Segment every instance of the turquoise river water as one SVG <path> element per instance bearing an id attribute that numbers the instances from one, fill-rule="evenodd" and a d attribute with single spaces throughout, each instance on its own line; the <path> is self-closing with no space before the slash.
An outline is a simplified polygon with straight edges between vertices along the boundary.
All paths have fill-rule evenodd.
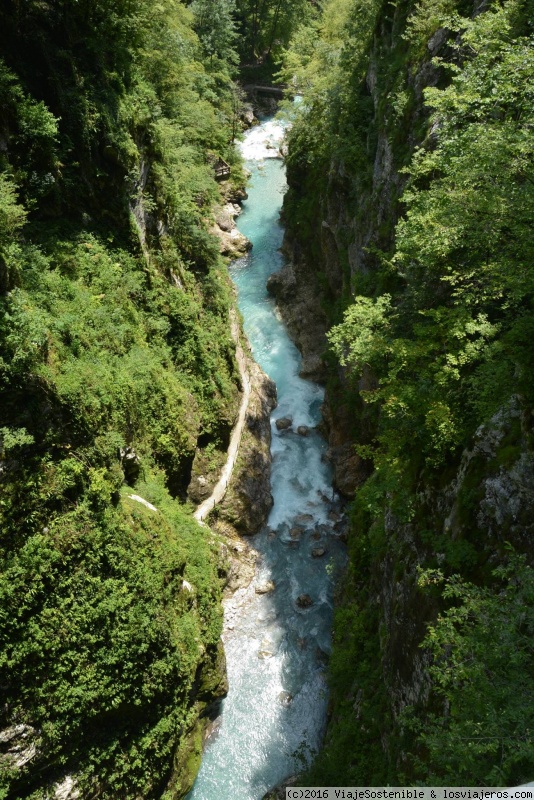
<path id="1" fill-rule="evenodd" d="M 250 255 L 233 263 L 231 270 L 246 331 L 256 360 L 277 385 L 278 405 L 272 416 L 272 493 L 275 501 L 266 528 L 250 540 L 258 553 L 257 573 L 250 587 L 239 590 L 225 604 L 224 640 L 230 686 L 219 723 L 207 743 L 200 772 L 188 800 L 261 800 L 265 792 L 301 769 L 319 747 L 324 731 L 327 706 L 325 663 L 330 647 L 334 574 L 345 558 L 336 528 L 339 524 L 330 468 L 324 457 L 326 443 L 314 429 L 305 437 L 295 432 L 298 426 L 316 427 L 324 394 L 320 386 L 299 377 L 300 355 L 288 335 L 265 288 L 268 276 L 282 266 L 281 244 L 283 234 L 279 219 L 285 184 L 284 164 L 275 155 L 284 130 L 280 124 L 269 119 L 247 133 L 242 148 L 251 177 L 248 196 L 237 226 L 254 244 Z M 277 431 L 274 420 L 286 416 L 293 418 L 292 430 Z M 254 589 L 267 581 L 274 581 L 275 591 L 259 595 Z M 306 593 L 314 603 L 302 610 L 295 601 Z M 312 557 L 314 547 L 327 551 L 322 557 Z"/>

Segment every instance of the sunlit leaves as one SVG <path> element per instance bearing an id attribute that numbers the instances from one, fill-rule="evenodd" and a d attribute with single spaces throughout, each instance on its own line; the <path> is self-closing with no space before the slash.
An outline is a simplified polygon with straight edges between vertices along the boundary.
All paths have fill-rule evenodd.
<path id="1" fill-rule="evenodd" d="M 375 365 L 377 357 L 382 360 L 390 350 L 386 332 L 391 324 L 387 314 L 391 309 L 391 295 L 383 295 L 375 301 L 366 297 L 357 297 L 354 302 L 345 313 L 344 320 L 342 324 L 333 328 L 328 335 L 329 340 L 340 361 L 343 366 L 349 366 L 356 371 L 362 371 L 365 366 Z"/>
<path id="2" fill-rule="evenodd" d="M 420 587 L 440 585 L 447 608 L 429 628 L 422 645 L 432 654 L 433 660 L 430 672 L 438 702 L 444 712 L 428 714 L 422 722 L 411 724 L 427 754 L 425 758 L 417 757 L 419 773 L 428 783 L 472 781 L 488 785 L 507 785 L 529 779 L 532 766 L 534 697 L 532 693 L 532 642 L 534 634 L 534 574 L 523 558 L 512 556 L 508 565 L 495 571 L 493 589 L 476 587 L 455 575 L 445 581 L 440 573 L 426 571 L 419 576 Z"/>
<path id="3" fill-rule="evenodd" d="M 427 89 L 426 98 L 433 111 L 434 140 L 415 152 L 410 168 L 411 179 L 402 199 L 406 210 L 396 228 L 393 266 L 405 284 L 396 298 L 385 295 L 375 301 L 359 297 L 347 311 L 342 325 L 334 328 L 329 337 L 341 362 L 359 375 L 367 365 L 380 379 L 371 397 L 382 400 L 384 409 L 381 438 L 386 451 L 407 448 L 417 438 L 429 466 L 438 466 L 473 428 L 473 412 L 466 408 L 464 390 L 468 380 L 485 399 L 492 393 L 496 404 L 511 391 L 509 359 L 514 359 L 520 374 L 527 373 L 520 365 L 530 363 L 527 347 L 522 343 L 513 354 L 505 344 L 516 315 L 534 299 L 533 248 L 530 232 L 534 216 L 532 84 L 534 61 L 528 40 L 509 38 L 514 7 L 512 2 L 505 8 L 485 13 L 463 25 L 462 46 L 468 55 L 447 89 Z M 505 385 L 486 390 L 481 383 L 491 375 L 486 359 Z M 470 395 L 467 402 L 479 413 L 488 406 Z M 499 356 L 507 366 L 499 371 L 494 362 Z"/>

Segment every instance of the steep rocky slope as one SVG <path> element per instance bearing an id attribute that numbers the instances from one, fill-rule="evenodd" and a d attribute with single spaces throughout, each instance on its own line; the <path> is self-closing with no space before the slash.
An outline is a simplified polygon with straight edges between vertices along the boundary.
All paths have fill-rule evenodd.
<path id="1" fill-rule="evenodd" d="M 220 538 L 194 521 L 186 496 L 199 462 L 220 468 L 240 403 L 241 389 L 229 323 L 234 297 L 218 242 L 209 232 L 220 218 L 217 210 L 243 193 L 243 174 L 231 140 L 235 114 L 230 66 L 223 56 L 204 53 L 192 12 L 182 2 L 98 2 L 4 3 L 0 12 L 0 317 L 0 608 L 0 793 L 3 798 L 182 797 L 190 788 L 200 761 L 203 728 L 227 690 L 220 636 L 222 621 L 220 601 L 230 563 Z M 223 192 L 214 172 L 221 158 L 231 169 Z M 253 412 L 259 427 L 268 401 Z M 262 466 L 267 475 L 266 444 L 261 443 Z"/>
<path id="2" fill-rule="evenodd" d="M 532 703 L 525 634 L 533 628 L 531 587 L 523 593 L 524 611 L 514 612 L 514 574 L 521 574 L 521 586 L 532 587 L 532 499 L 534 492 L 532 441 L 532 393 L 527 379 L 532 348 L 517 337 L 516 364 L 506 378 L 505 355 L 445 356 L 458 367 L 459 380 L 450 394 L 438 368 L 449 334 L 443 325 L 429 368 L 425 350 L 432 351 L 434 332 L 424 319 L 467 314 L 476 292 L 466 275 L 475 273 L 479 250 L 473 231 L 502 253 L 509 235 L 492 209 L 494 225 L 484 227 L 485 183 L 506 198 L 526 185 L 511 156 L 499 174 L 510 172 L 510 190 L 494 176 L 487 151 L 482 174 L 473 184 L 466 167 L 461 179 L 443 158 L 451 139 L 451 163 L 462 159 L 462 126 L 482 124 L 498 136 L 508 116 L 527 137 L 528 112 L 522 117 L 520 93 L 506 111 L 510 77 L 502 66 L 515 50 L 522 65 L 530 25 L 525 3 L 509 3 L 493 17 L 486 4 L 372 3 L 348 3 L 336 52 L 332 32 L 342 4 L 328 3 L 320 34 L 335 77 L 325 80 L 303 33 L 298 40 L 301 61 L 296 74 L 309 82 L 288 146 L 288 192 L 284 207 L 288 266 L 268 283 L 304 356 L 303 369 L 328 385 L 325 412 L 338 489 L 354 501 L 349 545 L 351 563 L 340 593 L 330 674 L 332 713 L 325 748 L 308 777 L 311 785 L 367 785 L 413 781 L 518 781 L 532 778 L 534 755 L 527 719 Z M 513 270 L 521 270 L 525 283 L 521 303 L 507 318 L 498 297 L 478 306 L 482 315 L 501 330 L 527 324 L 524 310 L 532 301 L 530 269 L 518 245 Z M 432 272 L 456 235 L 455 250 L 443 279 L 461 287 L 450 297 Z M 440 99 L 428 89 L 443 91 L 457 74 L 452 92 L 462 93 L 462 117 L 454 118 L 454 99 L 432 114 Z M 448 424 L 443 406 L 447 400 L 456 424 L 454 442 L 437 455 L 435 443 Z M 505 608 L 503 630 L 493 641 L 487 614 L 498 596 Z M 527 241 L 532 209 L 530 193 L 512 214 L 524 218 L 516 241 Z M 439 211 L 427 204 L 426 218 L 416 216 L 427 198 L 449 179 Z M 465 208 L 461 231 L 447 204 L 454 195 Z M 426 440 L 419 430 L 443 413 L 440 431 Z M 326 334 L 349 306 L 345 321 L 331 336 L 336 355 L 329 349 Z M 408 251 L 405 243 L 418 223 L 418 247 Z M 483 118 L 487 92 L 496 104 L 493 116 Z M 516 647 L 523 672 L 506 661 Z M 422 153 L 428 153 L 429 170 L 417 172 Z M 525 691 L 523 709 L 516 708 L 514 693 Z M 495 659 L 480 653 L 479 642 L 494 650 Z M 480 678 L 479 667 L 502 693 Z M 436 398 L 425 406 L 435 380 Z M 502 709 L 502 731 L 493 723 Z M 520 66 L 509 73 L 520 81 Z M 402 223 L 409 202 L 412 216 Z"/>

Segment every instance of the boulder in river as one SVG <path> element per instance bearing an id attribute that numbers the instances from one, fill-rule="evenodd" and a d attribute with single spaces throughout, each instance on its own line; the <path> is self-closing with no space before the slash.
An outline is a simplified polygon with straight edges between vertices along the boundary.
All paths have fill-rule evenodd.
<path id="1" fill-rule="evenodd" d="M 276 648 L 273 644 L 269 639 L 266 638 L 262 640 L 258 653 L 258 658 L 263 660 L 269 658 L 273 657 L 276 650 Z"/>
<path id="2" fill-rule="evenodd" d="M 311 607 L 313 604 L 313 600 L 309 594 L 300 594 L 296 600 L 296 604 L 299 608 L 304 609 Z"/>
<path id="3" fill-rule="evenodd" d="M 318 558 L 323 557 L 326 553 L 327 552 L 325 548 L 322 547 L 312 548 L 311 554 L 313 558 Z"/>
<path id="4" fill-rule="evenodd" d="M 280 417 L 275 422 L 276 427 L 278 431 L 290 429 L 292 425 L 292 418 L 288 417 Z"/>
<path id="5" fill-rule="evenodd" d="M 275 583 L 271 580 L 266 581 L 259 582 L 255 587 L 255 593 L 260 595 L 265 594 L 269 594 L 275 590 Z"/>
<path id="6" fill-rule="evenodd" d="M 309 525 L 309 523 L 313 523 L 314 517 L 310 514 L 304 513 L 297 515 L 294 519 L 295 523 L 301 525 Z"/>
<path id="7" fill-rule="evenodd" d="M 291 703 L 293 699 L 293 697 L 290 693 L 286 691 L 282 691 L 278 696 L 278 700 L 281 705 L 285 707 L 288 707 Z"/>
<path id="8" fill-rule="evenodd" d="M 231 231 L 235 226 L 234 220 L 235 212 L 232 206 L 226 206 L 217 213 L 215 217 L 215 220 L 217 224 L 222 231 L 227 232 Z"/>
<path id="9" fill-rule="evenodd" d="M 297 433 L 301 436 L 305 437 L 309 435 L 310 430 L 308 426 L 304 425 L 301 425 L 297 427 Z"/>
<path id="10" fill-rule="evenodd" d="M 295 526 L 290 529 L 290 536 L 292 540 L 299 540 L 302 535 L 304 531 L 303 527 Z"/>

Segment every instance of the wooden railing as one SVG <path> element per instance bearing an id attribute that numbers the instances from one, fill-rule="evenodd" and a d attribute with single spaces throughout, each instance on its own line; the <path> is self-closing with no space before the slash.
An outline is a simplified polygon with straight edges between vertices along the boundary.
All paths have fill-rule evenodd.
<path id="1" fill-rule="evenodd" d="M 217 180 L 225 178 L 229 176 L 231 172 L 231 168 L 230 168 L 229 164 L 222 159 L 219 159 L 214 165 L 215 176 Z"/>

